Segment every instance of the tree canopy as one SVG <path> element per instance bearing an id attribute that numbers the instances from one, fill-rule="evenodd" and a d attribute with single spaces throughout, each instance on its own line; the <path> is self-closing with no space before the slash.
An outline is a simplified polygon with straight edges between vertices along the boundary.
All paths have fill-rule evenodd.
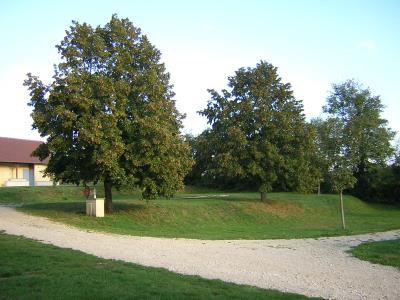
<path id="1" fill-rule="evenodd" d="M 348 165 L 352 167 L 352 172 L 356 179 L 353 192 L 358 196 L 364 198 L 370 189 L 371 184 L 368 178 L 368 173 L 377 166 L 381 167 L 385 167 L 389 159 L 393 153 L 393 148 L 391 142 L 394 136 L 394 132 L 387 126 L 387 121 L 381 117 L 383 106 L 381 102 L 380 96 L 372 95 L 371 91 L 353 80 L 348 80 L 340 84 L 334 84 L 331 92 L 324 107 L 324 112 L 328 114 L 327 122 L 335 122 L 341 124 L 340 132 L 341 136 L 341 157 L 336 161 L 346 160 Z M 352 185 L 346 187 L 352 187 Z"/>
<path id="2" fill-rule="evenodd" d="M 153 46 L 145 35 L 127 19 L 121 19 L 114 15 L 105 26 L 93 27 L 85 23 L 74 22 L 57 48 L 62 60 L 55 68 L 52 82 L 46 86 L 38 77 L 29 74 L 25 84 L 30 91 L 33 125 L 46 140 L 34 153 L 42 159 L 50 157 L 46 172 L 52 175 L 55 179 L 73 183 L 104 182 L 106 199 L 106 211 L 112 211 L 112 201 L 111 188 L 127 184 L 142 187 L 144 198 L 153 198 L 159 195 L 169 196 L 182 187 L 182 180 L 192 164 L 189 154 L 189 148 L 180 133 L 183 116 L 177 111 L 173 98 L 174 94 L 164 64 L 160 63 L 160 51 Z"/>
<path id="3" fill-rule="evenodd" d="M 323 107 L 324 112 L 328 114 L 328 118 L 334 118 L 343 123 L 344 136 L 345 138 L 344 143 L 346 147 L 346 154 L 356 158 L 356 171 L 364 171 L 369 162 L 384 165 L 389 157 L 393 154 L 393 148 L 390 143 L 395 134 L 387 126 L 387 120 L 383 119 L 380 115 L 383 109 L 380 97 L 372 95 L 369 89 L 365 89 L 358 83 L 353 80 L 348 80 L 340 84 L 333 84 L 331 93 L 327 99 L 327 104 Z"/>
<path id="4" fill-rule="evenodd" d="M 277 73 L 277 68 L 266 62 L 262 61 L 253 68 L 242 68 L 235 72 L 235 76 L 229 77 L 228 90 L 224 90 L 220 93 L 214 90 L 209 90 L 211 97 L 206 108 L 199 113 L 206 116 L 211 127 L 203 136 L 207 135 L 208 157 L 202 159 L 207 161 L 208 167 L 207 172 L 211 172 L 215 178 L 223 176 L 228 180 L 245 182 L 249 186 L 256 187 L 261 193 L 263 201 L 266 197 L 266 193 L 274 188 L 285 189 L 308 190 L 314 185 L 309 158 L 313 144 L 312 130 L 305 120 L 302 102 L 294 97 L 290 84 L 282 82 Z M 205 140 L 201 138 L 203 145 Z"/>

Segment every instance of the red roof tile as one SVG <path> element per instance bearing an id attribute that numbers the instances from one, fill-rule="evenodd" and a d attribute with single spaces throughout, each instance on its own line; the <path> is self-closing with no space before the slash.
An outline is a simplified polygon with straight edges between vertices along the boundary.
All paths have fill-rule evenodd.
<path id="1" fill-rule="evenodd" d="M 39 141 L 28 140 L 11 138 L 0 137 L 0 162 L 5 162 L 28 163 L 41 163 L 48 164 L 48 158 L 41 162 L 38 158 L 31 155 L 34 150 L 43 142 Z"/>

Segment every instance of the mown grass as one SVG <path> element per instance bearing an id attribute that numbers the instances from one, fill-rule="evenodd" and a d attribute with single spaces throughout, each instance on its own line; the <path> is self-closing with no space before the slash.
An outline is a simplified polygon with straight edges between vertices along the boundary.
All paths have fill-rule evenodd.
<path id="1" fill-rule="evenodd" d="M 83 187 L 72 186 L 54 186 L 32 187 L 0 187 L 0 204 L 10 204 L 8 205 L 16 204 L 43 203 L 66 202 L 83 201 Z M 139 199 L 141 194 L 138 190 L 132 190 L 124 189 L 120 191 L 114 190 L 113 195 L 116 200 L 121 199 L 132 198 Z M 98 197 L 103 197 L 104 193 L 102 187 L 98 185 L 97 190 Z"/>
<path id="2" fill-rule="evenodd" d="M 351 253 L 358 258 L 367 261 L 378 264 L 386 265 L 396 267 L 400 269 L 400 239 L 395 240 L 384 241 L 374 242 L 370 242 L 364 243 L 352 249 Z"/>
<path id="3" fill-rule="evenodd" d="M 63 249 L 19 237 L 0 234 L 0 299 L 306 299 L 306 297 L 292 294 L 287 294 L 272 290 L 265 290 L 249 286 L 227 283 L 217 280 L 208 280 L 195 276 L 186 276 L 173 273 L 163 269 L 145 267 L 119 261 L 101 259 L 78 251 Z"/>
<path id="4" fill-rule="evenodd" d="M 47 192 L 42 188 L 14 190 L 0 189 L 0 203 L 21 203 L 25 205 L 18 209 L 31 214 L 38 215 L 86 229 L 143 236 L 193 238 L 204 239 L 253 239 L 317 237 L 355 234 L 382 231 L 400 228 L 400 207 L 385 205 L 369 204 L 350 196 L 344 198 L 346 215 L 347 231 L 341 229 L 338 195 L 305 195 L 290 193 L 271 193 L 269 203 L 260 203 L 258 193 L 223 193 L 215 191 L 191 189 L 178 195 L 172 199 L 159 199 L 147 202 L 140 199 L 140 193 L 133 191 L 115 192 L 115 213 L 102 218 L 89 217 L 85 215 L 85 203 L 80 188 L 72 187 L 49 187 Z"/>

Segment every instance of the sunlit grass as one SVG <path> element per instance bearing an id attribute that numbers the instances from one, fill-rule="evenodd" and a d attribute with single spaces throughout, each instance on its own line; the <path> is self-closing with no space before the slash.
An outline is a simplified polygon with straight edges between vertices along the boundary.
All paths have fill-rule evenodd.
<path id="1" fill-rule="evenodd" d="M 306 297 L 242 285 L 227 283 L 217 280 L 208 280 L 195 276 L 188 276 L 176 274 L 163 269 L 145 267 L 119 261 L 101 259 L 78 251 L 63 249 L 18 237 L 0 234 L 0 299 L 306 299 Z"/>
<path id="2" fill-rule="evenodd" d="M 368 261 L 374 263 L 396 267 L 400 269 L 400 240 L 399 239 L 395 240 L 364 243 L 352 249 L 351 252 L 352 254 L 360 259 Z"/>
<path id="3" fill-rule="evenodd" d="M 143 201 L 139 192 L 129 191 L 115 192 L 115 212 L 102 218 L 89 217 L 85 215 L 85 203 L 80 188 L 72 187 L 52 187 L 47 190 L 35 189 L 18 191 L 16 188 L 10 198 L 0 188 L 0 203 L 19 202 L 19 193 L 23 194 L 20 201 L 25 205 L 20 210 L 31 214 L 38 215 L 86 229 L 143 236 L 195 238 L 200 239 L 248 239 L 293 238 L 332 236 L 382 231 L 400 228 L 400 207 L 378 204 L 369 204 L 350 196 L 344 197 L 347 229 L 341 230 L 338 195 L 306 195 L 291 193 L 269 193 L 270 200 L 265 203 L 260 202 L 258 193 L 235 193 L 193 189 L 176 195 L 173 199 L 160 199 L 149 201 Z"/>

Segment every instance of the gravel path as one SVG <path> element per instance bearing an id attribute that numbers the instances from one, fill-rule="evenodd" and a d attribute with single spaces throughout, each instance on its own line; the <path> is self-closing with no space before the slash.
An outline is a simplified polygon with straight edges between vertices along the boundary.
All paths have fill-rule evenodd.
<path id="1" fill-rule="evenodd" d="M 337 299 L 400 299 L 400 271 L 396 268 L 372 264 L 350 256 L 345 251 L 365 241 L 373 241 L 400 238 L 400 230 L 381 233 L 344 237 L 313 239 L 273 240 L 223 240 L 217 241 L 139 237 L 86 231 L 51 221 L 45 218 L 26 215 L 10 207 L 0 207 L 0 229 L 10 234 L 23 236 L 65 248 L 70 248 L 108 259 L 116 259 L 154 267 L 161 267 L 177 273 L 196 275 L 206 278 L 216 279 L 243 284 L 319 297 Z"/>

